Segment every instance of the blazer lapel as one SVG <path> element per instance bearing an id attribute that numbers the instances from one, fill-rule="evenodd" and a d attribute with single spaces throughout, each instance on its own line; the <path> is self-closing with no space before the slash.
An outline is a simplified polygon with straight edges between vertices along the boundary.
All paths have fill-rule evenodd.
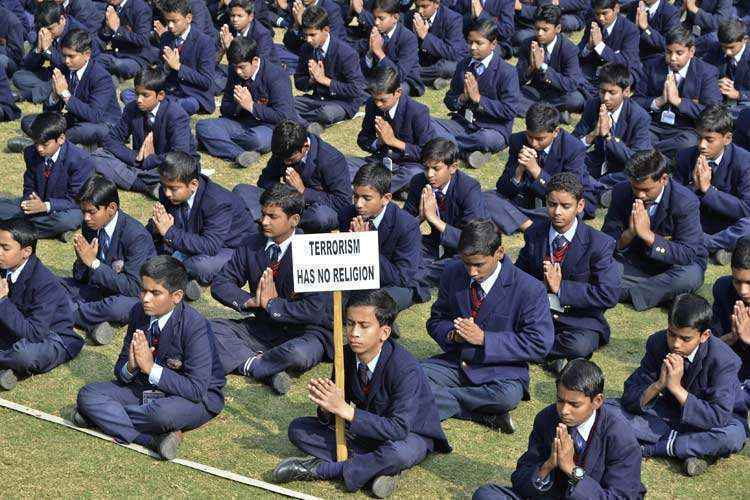
<path id="1" fill-rule="evenodd" d="M 671 183 L 674 182 L 670 179 L 666 185 L 664 189 L 662 198 L 660 202 L 657 207 L 655 214 L 651 222 L 650 226 L 652 230 L 657 231 L 657 228 L 659 228 L 666 217 L 668 208 L 671 201 Z"/>
<path id="2" fill-rule="evenodd" d="M 575 234 L 568 250 L 562 262 L 562 268 L 563 278 L 569 278 L 577 267 L 578 263 L 585 254 L 587 249 L 590 244 L 590 234 L 587 226 L 581 222 L 579 222 Z"/>
<path id="3" fill-rule="evenodd" d="M 700 344 L 692 363 L 683 376 L 683 387 L 689 391 L 695 381 L 698 374 L 702 369 L 702 363 L 704 358 L 705 358 L 708 347 L 708 342 Z"/>
<path id="4" fill-rule="evenodd" d="M 476 320 L 477 324 L 482 325 L 485 318 L 490 314 L 496 310 L 501 310 L 501 305 L 504 301 L 507 294 L 506 289 L 513 281 L 511 277 L 512 271 L 512 265 L 510 260 L 506 255 L 503 259 L 501 269 L 498 277 L 490 290 L 486 295 L 484 302 L 480 308 Z"/>
<path id="5" fill-rule="evenodd" d="M 119 251 L 118 246 L 126 222 L 122 211 L 118 211 L 118 219 L 112 236 L 110 240 L 109 248 L 106 256 L 108 261 L 117 260 L 111 257 L 122 257 Z"/>
<path id="6" fill-rule="evenodd" d="M 37 257 L 34 255 L 30 256 L 16 281 L 12 286 L 12 291 L 8 294 L 12 298 L 23 297 L 26 288 L 27 282 L 34 273 L 37 262 Z M 5 280 L 11 273 L 6 271 L 6 272 Z"/>
<path id="7" fill-rule="evenodd" d="M 181 324 L 184 307 L 184 303 L 179 303 L 174 309 L 172 314 L 159 336 L 159 348 L 156 356 L 162 361 L 166 360 L 165 353 L 170 351 L 169 347 L 177 337 L 177 330 Z"/>
<path id="8" fill-rule="evenodd" d="M 392 346 L 389 342 L 385 342 L 382 347 L 376 368 L 370 379 L 370 388 L 366 398 L 368 408 L 375 394 L 379 392 L 381 386 L 383 385 L 384 367 L 388 362 L 393 350 Z"/>
<path id="9" fill-rule="evenodd" d="M 395 211 L 396 207 L 391 202 L 386 206 L 384 215 L 377 229 L 379 242 L 379 247 L 381 251 L 389 247 L 385 246 L 387 242 L 391 241 L 388 237 L 392 231 L 393 225 L 394 225 Z"/>

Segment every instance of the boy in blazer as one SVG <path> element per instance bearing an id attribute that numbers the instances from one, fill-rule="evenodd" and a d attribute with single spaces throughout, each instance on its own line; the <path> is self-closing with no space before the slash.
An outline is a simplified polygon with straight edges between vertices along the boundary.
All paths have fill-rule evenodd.
<path id="1" fill-rule="evenodd" d="M 468 29 L 475 21 L 482 20 L 486 20 L 492 22 L 497 28 L 500 37 L 498 41 L 498 51 L 500 56 L 504 59 L 509 59 L 513 53 L 512 47 L 515 31 L 514 15 L 515 7 L 514 2 L 510 0 L 485 0 L 484 2 L 471 0 L 454 0 L 452 9 L 462 14 L 464 21 L 464 30 L 466 33 Z"/>
<path id="2" fill-rule="evenodd" d="M 664 55 L 666 48 L 666 35 L 681 24 L 681 9 L 671 3 L 659 0 L 641 0 L 635 9 L 630 9 L 628 16 L 629 20 L 637 25 L 640 33 L 639 42 L 639 54 L 643 62 L 649 59 L 658 59 Z"/>
<path id="3" fill-rule="evenodd" d="M 515 33 L 513 37 L 513 45 L 517 47 L 522 47 L 535 37 L 536 33 L 536 17 L 540 9 L 548 5 L 558 5 L 561 11 L 560 24 L 562 32 L 567 34 L 581 30 L 584 26 L 583 18 L 587 13 L 590 5 L 584 0 L 563 0 L 556 4 L 547 3 L 543 0 L 528 0 L 525 2 L 514 3 L 514 15 Z"/>
<path id="4" fill-rule="evenodd" d="M 183 301 L 188 280 L 187 270 L 179 261 L 169 256 L 156 256 L 147 261 L 140 270 L 142 292 L 140 303 L 133 307 L 122 349 L 114 368 L 115 381 L 90 383 L 80 389 L 71 420 L 80 427 L 95 426 L 119 442 L 139 444 L 158 452 L 165 461 L 175 459 L 182 439 L 182 432 L 198 428 L 219 414 L 224 406 L 223 388 L 226 382 L 216 351 L 214 336 L 208 321 L 199 313 Z"/>
<path id="5" fill-rule="evenodd" d="M 5 44 L 0 45 L 0 72 L 9 78 L 20 68 L 24 53 L 24 49 L 25 29 L 17 17 L 13 13 L 4 6 L 0 6 L 0 38 L 5 39 Z"/>
<path id="6" fill-rule="evenodd" d="M 477 219 L 464 226 L 458 245 L 460 260 L 455 259 L 447 264 L 441 279 L 439 294 L 427 323 L 427 331 L 443 352 L 421 362 L 435 396 L 441 421 L 453 417 L 472 420 L 505 433 L 516 432 L 509 412 L 523 399 L 529 399 L 528 363 L 542 359 L 549 353 L 554 341 L 554 329 L 545 290 L 541 283 L 514 266 L 502 248 L 500 232 L 490 219 Z"/>
<path id="7" fill-rule="evenodd" d="M 0 266 L 5 276 L 0 281 L 0 367 L 0 389 L 10 390 L 17 384 L 18 377 L 47 372 L 77 356 L 85 342 L 73 331 L 73 314 L 67 294 L 57 278 L 38 258 L 35 253 L 37 240 L 36 231 L 29 221 L 22 219 L 0 221 Z"/>
<path id="8" fill-rule="evenodd" d="M 110 73 L 122 80 L 130 79 L 146 67 L 153 64 L 157 63 L 159 54 L 150 43 L 151 32 L 153 27 L 153 13 L 149 4 L 143 0 L 106 0 L 108 5 L 105 11 L 105 19 L 99 31 L 99 37 L 103 45 L 108 48 L 99 58 L 100 62 L 107 68 Z"/>
<path id="9" fill-rule="evenodd" d="M 245 244 L 237 249 L 232 258 L 214 280 L 211 289 L 212 296 L 224 305 L 244 314 L 252 313 L 253 317 L 242 320 L 218 319 L 211 322 L 216 335 L 219 356 L 225 373 L 238 373 L 249 378 L 267 383 L 278 394 L 285 394 L 291 388 L 291 380 L 286 371 L 305 372 L 324 360 L 332 359 L 332 295 L 327 292 L 295 294 L 293 288 L 293 259 L 291 243 L 300 221 L 304 206 L 303 196 L 292 187 L 276 183 L 261 195 L 262 214 L 260 218 L 261 232 L 250 237 Z M 249 292 L 241 289 L 249 283 Z"/>
<path id="10" fill-rule="evenodd" d="M 718 41 L 710 45 L 707 53 L 703 58 L 706 62 L 715 66 L 718 70 L 718 85 L 724 101 L 730 108 L 735 118 L 743 108 L 750 106 L 750 52 L 747 48 L 748 37 L 746 24 L 737 18 L 721 22 L 718 29 Z"/>

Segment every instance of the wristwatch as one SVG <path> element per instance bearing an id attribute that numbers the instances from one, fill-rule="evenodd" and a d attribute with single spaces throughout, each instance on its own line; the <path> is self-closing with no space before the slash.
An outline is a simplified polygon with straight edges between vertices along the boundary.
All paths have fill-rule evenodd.
<path id="1" fill-rule="evenodd" d="M 576 484 L 582 480 L 585 475 L 585 470 L 581 467 L 577 466 L 573 468 L 571 473 L 570 480 L 572 484 Z"/>

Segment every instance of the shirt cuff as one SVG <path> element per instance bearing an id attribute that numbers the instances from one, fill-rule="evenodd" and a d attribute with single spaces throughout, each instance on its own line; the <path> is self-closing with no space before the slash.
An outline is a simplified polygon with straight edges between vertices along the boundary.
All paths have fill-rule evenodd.
<path id="1" fill-rule="evenodd" d="M 51 206 L 51 202 L 47 201 L 48 202 L 44 202 L 46 209 L 48 213 L 52 211 Z"/>
<path id="2" fill-rule="evenodd" d="M 538 490 L 542 491 L 546 491 L 550 489 L 553 483 L 551 473 L 544 478 L 538 476 L 534 480 L 534 485 Z"/>
<path id="3" fill-rule="evenodd" d="M 149 383 L 155 386 L 159 384 L 163 371 L 163 367 L 157 364 L 154 364 L 151 369 L 148 377 Z"/>
<path id="4" fill-rule="evenodd" d="M 540 65 L 540 69 L 542 72 L 546 72 L 548 68 L 548 64 L 546 63 L 542 63 L 542 65 Z"/>
<path id="5" fill-rule="evenodd" d="M 373 58 L 368 55 L 366 55 L 365 60 L 366 65 L 368 68 L 372 68 L 373 66 Z"/>
<path id="6" fill-rule="evenodd" d="M 601 56 L 606 46 L 607 45 L 603 42 L 599 42 L 598 44 L 594 46 L 594 51 L 595 51 Z"/>
<path id="7" fill-rule="evenodd" d="M 653 99 L 650 106 L 651 110 L 656 111 L 657 111 L 661 108 L 656 105 L 656 99 Z"/>
<path id="8" fill-rule="evenodd" d="M 127 365 L 127 363 L 125 363 L 122 368 L 121 372 L 121 376 L 124 380 L 128 382 L 132 380 L 134 378 L 135 374 L 129 372 Z"/>
<path id="9" fill-rule="evenodd" d="M 590 144 L 587 140 L 587 135 L 585 135 L 580 138 L 580 139 L 583 144 L 587 147 L 590 146 L 591 142 Z"/>
<path id="10" fill-rule="evenodd" d="M 559 295 L 557 294 L 548 293 L 548 299 L 551 310 L 559 312 L 564 312 L 564 308 L 562 306 L 560 302 Z"/>

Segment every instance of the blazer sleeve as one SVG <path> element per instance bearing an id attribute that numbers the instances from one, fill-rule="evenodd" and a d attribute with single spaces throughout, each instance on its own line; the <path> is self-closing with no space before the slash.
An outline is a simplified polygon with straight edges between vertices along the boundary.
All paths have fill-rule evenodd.
<path id="1" fill-rule="evenodd" d="M 498 79 L 498 99 L 492 99 L 484 95 L 480 96 L 480 100 L 477 109 L 480 114 L 493 119 L 501 121 L 510 121 L 520 114 L 521 107 L 519 82 L 517 73 L 511 70 L 506 73 L 504 78 Z"/>
<path id="2" fill-rule="evenodd" d="M 75 165 L 71 165 L 69 168 L 68 182 L 64 198 L 48 198 L 52 211 L 57 211 L 68 210 L 78 208 L 77 198 L 83 185 L 91 175 L 94 170 L 94 166 L 91 158 L 87 154 L 78 158 Z"/>
<path id="3" fill-rule="evenodd" d="M 428 32 L 422 42 L 421 48 L 435 57 L 450 61 L 457 61 L 467 56 L 468 52 L 466 41 L 463 35 L 460 23 L 456 24 L 451 24 L 443 40 L 434 34 Z"/>
<path id="4" fill-rule="evenodd" d="M 306 203 L 310 203 L 317 202 L 332 207 L 337 210 L 341 209 L 351 203 L 352 196 L 351 183 L 348 170 L 340 167 L 346 164 L 345 156 L 336 150 L 330 158 L 325 158 L 325 164 L 320 166 L 320 170 L 324 185 L 323 189 L 314 189 L 306 186 L 303 196 Z"/>
<path id="5" fill-rule="evenodd" d="M 608 157 L 614 158 L 620 163 L 625 164 L 635 152 L 647 150 L 652 147 L 652 143 L 650 133 L 650 118 L 646 114 L 641 114 L 635 124 L 633 124 L 633 134 L 629 141 L 615 140 L 614 136 L 610 141 L 605 141 L 604 146 Z"/>
<path id="6" fill-rule="evenodd" d="M 421 235 L 418 222 L 409 215 L 409 220 L 405 227 L 391 233 L 388 237 L 397 237 L 393 261 L 381 253 L 379 258 L 381 286 L 415 287 L 415 282 L 414 278 L 417 270 L 415 264 L 421 260 Z"/>
<path id="7" fill-rule="evenodd" d="M 455 112 L 466 105 L 460 102 L 460 97 L 463 93 L 463 81 L 466 68 L 463 64 L 459 64 L 458 67 L 451 80 L 450 86 L 444 97 L 443 101 L 446 107 L 451 111 Z"/>
<path id="8" fill-rule="evenodd" d="M 696 25 L 700 26 L 703 32 L 711 32 L 717 30 L 721 22 L 731 18 L 734 10 L 732 3 L 732 0 L 718 0 L 715 13 L 711 13 L 699 8 L 697 13 L 695 14 L 694 21 Z"/>
<path id="9" fill-rule="evenodd" d="M 215 255 L 222 249 L 231 229 L 232 217 L 232 209 L 230 201 L 215 204 L 210 213 L 202 214 L 204 221 L 204 225 L 199 233 L 192 233 L 173 225 L 165 235 L 165 239 L 177 250 L 192 255 L 202 254 L 207 255 Z"/>
<path id="10" fill-rule="evenodd" d="M 707 431 L 713 429 L 727 426 L 733 416 L 734 401 L 739 388 L 739 380 L 737 374 L 740 367 L 739 359 L 732 353 L 732 359 L 712 360 L 709 368 L 709 378 L 706 390 L 700 398 L 690 392 L 686 402 L 682 407 L 682 412 L 680 418 L 681 423 L 694 428 Z"/>
<path id="11" fill-rule="evenodd" d="M 464 227 L 469 221 L 487 216 L 480 185 L 476 184 L 472 184 L 461 202 L 463 209 L 459 223 L 460 227 Z M 444 247 L 452 249 L 457 249 L 461 233 L 461 229 L 454 224 L 447 224 L 445 229 L 441 235 L 440 242 Z"/>
<path id="12" fill-rule="evenodd" d="M 558 293 L 561 305 L 581 308 L 608 309 L 614 307 L 619 301 L 621 275 L 618 266 L 614 260 L 615 242 L 610 238 L 606 238 L 605 244 L 598 248 L 590 263 L 590 279 L 585 282 L 563 279 Z"/>
<path id="13" fill-rule="evenodd" d="M 136 48 L 145 48 L 149 46 L 151 40 L 149 40 L 152 27 L 153 16 L 150 8 L 144 4 L 144 8 L 137 12 L 133 12 L 133 27 L 128 27 L 123 22 L 113 35 L 113 38 L 126 43 Z"/>
<path id="14" fill-rule="evenodd" d="M 339 98 L 354 98 L 359 99 L 362 97 L 365 85 L 365 81 L 360 64 L 350 64 L 346 61 L 340 65 L 343 74 L 331 79 L 330 90 L 331 94 Z M 352 50 L 351 57 L 357 57 Z"/>
<path id="15" fill-rule="evenodd" d="M 579 83 L 583 76 L 578 57 L 578 55 L 573 51 L 566 53 L 562 63 L 562 67 L 560 72 L 549 66 L 543 76 L 549 81 L 548 85 L 561 92 L 566 93 L 577 91 Z"/>
<path id="16" fill-rule="evenodd" d="M 210 90 L 213 85 L 215 61 L 216 59 L 216 48 L 209 43 L 200 43 L 197 52 L 196 68 L 190 67 L 184 63 L 180 63 L 180 68 L 177 74 L 178 79 L 187 83 L 201 90 L 206 91 Z"/>
<path id="17" fill-rule="evenodd" d="M 374 106 L 369 101 L 365 107 L 365 115 L 363 119 L 360 131 L 357 136 L 357 144 L 360 148 L 362 150 L 369 153 L 375 153 L 378 149 L 376 142 L 377 137 L 375 131 L 374 123 L 375 115 Z"/>
<path id="18" fill-rule="evenodd" d="M 259 102 L 254 102 L 252 115 L 258 120 L 268 124 L 275 125 L 293 115 L 293 102 L 290 79 L 286 78 L 282 78 L 274 81 L 269 87 L 269 104 L 263 104 Z"/>
<path id="19" fill-rule="evenodd" d="M 548 433 L 543 430 L 548 424 L 543 411 L 535 416 L 533 427 L 529 437 L 527 449 L 518 460 L 515 471 L 511 474 L 511 479 L 513 490 L 523 498 L 535 498 L 543 496 L 545 492 L 538 489 L 535 484 L 535 480 L 538 476 L 539 469 L 549 457 L 551 450 L 550 441 Z M 551 474 L 555 474 L 556 469 Z"/>
<path id="20" fill-rule="evenodd" d="M 246 312 L 244 304 L 255 295 L 243 289 L 246 283 L 248 283 L 249 251 L 246 247 L 236 249 L 232 257 L 217 275 L 213 279 L 210 290 L 213 298 L 222 304 L 239 312 Z M 249 283 L 249 290 L 254 291 L 257 284 Z"/>
<path id="21" fill-rule="evenodd" d="M 193 153 L 191 140 L 190 117 L 185 113 L 171 113 L 164 121 L 164 125 L 166 129 L 167 141 L 167 149 L 161 154 L 154 153 L 145 158 L 143 162 L 143 168 L 147 170 L 156 168 L 163 162 L 167 152 L 178 151 L 189 154 Z"/>
<path id="22" fill-rule="evenodd" d="M 458 317 L 458 312 L 451 307 L 451 286 L 455 277 L 448 273 L 443 273 L 440 284 L 438 296 L 431 308 L 431 312 L 426 324 L 427 331 L 430 336 L 440 347 L 445 352 L 459 352 L 461 344 L 448 341 L 447 336 L 454 329 L 453 322 L 456 317 Z"/>
<path id="23" fill-rule="evenodd" d="M 148 259 L 156 254 L 153 241 L 147 232 L 139 232 L 139 234 L 128 241 L 125 250 L 124 266 L 121 272 L 115 272 L 111 266 L 103 262 L 96 270 L 90 270 L 90 283 L 113 293 L 129 296 L 138 296 L 140 289 L 140 268 Z"/>
<path id="24" fill-rule="evenodd" d="M 518 166 L 518 156 L 520 149 L 513 144 L 513 139 L 511 136 L 510 144 L 508 149 L 509 153 L 508 160 L 503 171 L 496 184 L 496 191 L 508 199 L 512 199 L 520 193 L 526 182 L 526 176 L 523 177 L 518 185 L 514 181 L 516 169 Z"/>
<path id="25" fill-rule="evenodd" d="M 212 351 L 209 335 L 209 327 L 208 322 L 204 317 L 192 318 L 184 317 L 183 329 L 190 329 L 190 333 L 183 333 L 182 337 L 184 358 L 182 367 L 179 373 L 166 366 L 163 367 L 163 371 L 157 387 L 167 394 L 180 396 L 194 403 L 202 402 L 207 393 L 212 371 Z"/>
<path id="26" fill-rule="evenodd" d="M 654 354 L 657 349 L 656 340 L 662 337 L 656 333 L 647 339 L 645 352 L 639 366 L 626 380 L 624 384 L 624 391 L 621 399 L 623 405 L 627 411 L 636 414 L 642 414 L 655 402 L 656 398 L 650 401 L 647 406 L 641 406 L 641 399 L 644 393 L 649 386 L 658 380 L 661 368 L 662 358 Z"/>
<path id="27" fill-rule="evenodd" d="M 135 324 L 131 321 L 127 328 L 127 332 L 124 338 L 122 347 L 119 355 L 114 367 L 114 373 L 115 377 L 120 383 L 127 384 L 131 383 L 134 379 L 127 380 L 122 377 L 122 373 L 123 367 L 127 364 L 129 357 L 129 349 L 133 338 L 133 334 L 135 330 Z M 139 371 L 137 370 L 133 375 L 134 375 Z M 131 312 L 131 319 L 132 317 L 132 310 Z"/>
<path id="28" fill-rule="evenodd" d="M 688 98 L 682 98 L 678 108 L 680 112 L 694 120 L 698 120 L 701 113 L 706 106 L 722 103 L 722 96 L 719 90 L 717 79 L 717 71 L 708 65 L 705 67 L 710 69 L 701 75 L 700 90 L 700 95 L 697 103 Z"/>
<path id="29" fill-rule="evenodd" d="M 412 130 L 413 142 L 404 141 L 406 144 L 404 152 L 397 152 L 393 159 L 404 161 L 420 162 L 421 150 L 424 145 L 435 136 L 435 133 L 429 113 L 429 110 L 422 108 L 416 108 L 420 111 L 414 115 L 412 122 Z"/>
<path id="30" fill-rule="evenodd" d="M 136 153 L 125 145 L 129 141 L 132 131 L 130 119 L 130 114 L 125 110 L 120 119 L 116 125 L 111 128 L 109 134 L 105 137 L 103 147 L 114 156 L 127 165 L 135 166 L 136 162 Z"/>
<path id="31" fill-rule="evenodd" d="M 740 197 L 734 195 L 720 190 L 713 186 L 710 187 L 705 194 L 697 192 L 702 205 L 709 207 L 714 211 L 736 220 L 750 216 L 750 172 L 746 168 L 742 175 L 738 176 L 739 185 L 737 190 L 742 194 Z"/>
<path id="32" fill-rule="evenodd" d="M 60 302 L 69 300 L 56 282 L 48 282 L 44 283 L 34 283 L 34 301 L 31 305 L 29 314 L 24 315 L 12 301 L 7 297 L 0 299 L 0 323 L 4 326 L 6 331 L 11 333 L 18 339 L 25 339 L 32 342 L 42 342 L 48 338 L 52 319 Z"/>
<path id="33" fill-rule="evenodd" d="M 689 265 L 697 259 L 697 249 L 704 245 L 703 234 L 700 222 L 699 202 L 694 196 L 681 200 L 684 205 L 679 214 L 674 214 L 675 230 L 670 240 L 656 233 L 654 243 L 647 251 L 650 258 L 670 265 Z M 656 248 L 666 249 L 663 253 Z"/>
<path id="34" fill-rule="evenodd" d="M 266 311 L 271 319 L 275 322 L 290 324 L 307 325 L 318 325 L 328 329 L 332 329 L 332 294 L 327 292 L 318 292 L 314 293 L 303 293 L 299 294 L 294 298 L 288 298 L 278 297 L 271 300 L 267 306 Z"/>
<path id="35" fill-rule="evenodd" d="M 104 110 L 108 108 L 110 102 L 115 99 L 115 90 L 112 84 L 110 75 L 107 73 L 101 73 L 99 78 L 93 84 L 89 97 L 86 102 L 75 96 L 71 96 L 66 105 L 68 111 L 77 117 L 81 121 L 93 123 L 101 123 L 105 121 L 104 116 Z"/>

